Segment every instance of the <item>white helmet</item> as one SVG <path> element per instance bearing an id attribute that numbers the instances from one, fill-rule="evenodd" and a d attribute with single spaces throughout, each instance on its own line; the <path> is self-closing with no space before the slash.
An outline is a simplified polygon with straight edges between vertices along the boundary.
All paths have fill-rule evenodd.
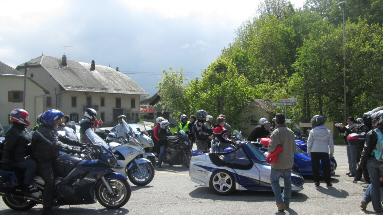
<path id="1" fill-rule="evenodd" d="M 270 125 L 270 121 L 269 123 L 268 120 L 266 118 L 262 118 L 259 120 L 259 124 L 262 125 Z"/>
<path id="2" fill-rule="evenodd" d="M 160 128 L 162 129 L 166 129 L 166 126 L 169 126 L 171 124 L 167 121 L 162 121 L 160 124 Z"/>
<path id="3" fill-rule="evenodd" d="M 207 115 L 206 117 L 206 121 L 210 121 L 210 123 L 213 118 L 211 115 Z"/>
<path id="4" fill-rule="evenodd" d="M 87 108 L 85 112 L 84 116 L 92 121 L 96 120 L 97 114 L 97 112 L 92 108 Z"/>
<path id="5" fill-rule="evenodd" d="M 158 124 L 162 122 L 163 121 L 164 121 L 166 120 L 162 117 L 158 117 L 156 120 L 157 125 Z"/>

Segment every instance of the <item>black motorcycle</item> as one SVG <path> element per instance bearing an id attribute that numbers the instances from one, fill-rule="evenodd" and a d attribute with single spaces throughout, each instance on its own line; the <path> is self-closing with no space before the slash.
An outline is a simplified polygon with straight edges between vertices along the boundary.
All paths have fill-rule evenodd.
<path id="1" fill-rule="evenodd" d="M 165 151 L 165 153 L 163 157 L 163 161 L 164 163 L 168 163 L 170 165 L 178 165 L 182 164 L 183 165 L 187 168 L 189 168 L 191 156 L 192 156 L 190 148 L 190 141 L 187 134 L 182 130 L 181 130 L 177 133 L 174 134 L 177 136 L 168 136 L 168 146 Z"/>

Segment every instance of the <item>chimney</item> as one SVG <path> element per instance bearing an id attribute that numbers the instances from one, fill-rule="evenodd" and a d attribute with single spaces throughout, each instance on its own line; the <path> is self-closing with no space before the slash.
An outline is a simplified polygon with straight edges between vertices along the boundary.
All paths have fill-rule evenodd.
<path id="1" fill-rule="evenodd" d="M 92 60 L 90 71 L 94 71 L 95 69 L 95 62 L 96 61 Z"/>
<path id="2" fill-rule="evenodd" d="M 67 66 L 67 59 L 65 53 L 62 57 L 62 66 Z"/>
<path id="3" fill-rule="evenodd" d="M 116 71 L 119 71 L 119 67 L 116 67 Z"/>

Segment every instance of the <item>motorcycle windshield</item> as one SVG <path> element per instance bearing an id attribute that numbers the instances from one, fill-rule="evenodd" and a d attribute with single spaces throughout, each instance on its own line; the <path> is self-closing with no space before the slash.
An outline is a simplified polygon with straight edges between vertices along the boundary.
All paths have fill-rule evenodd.
<path id="1" fill-rule="evenodd" d="M 105 152 L 110 152 L 110 148 L 108 144 L 106 144 L 106 143 L 101 137 L 94 133 L 92 129 L 90 128 L 86 130 L 86 134 L 92 143 L 92 144 L 101 146 L 101 147 L 104 153 Z"/>
<path id="2" fill-rule="evenodd" d="M 242 135 L 238 130 L 234 130 L 233 133 L 234 136 L 239 140 L 244 140 L 243 136 Z"/>
<path id="3" fill-rule="evenodd" d="M 62 130 L 65 131 L 65 135 L 72 139 L 73 140 L 78 141 L 78 139 L 73 129 L 68 127 L 63 127 Z"/>

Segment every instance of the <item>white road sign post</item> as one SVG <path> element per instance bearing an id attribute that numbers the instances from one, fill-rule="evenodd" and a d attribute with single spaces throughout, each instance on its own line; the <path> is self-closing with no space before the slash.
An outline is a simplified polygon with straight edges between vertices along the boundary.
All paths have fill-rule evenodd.
<path id="1" fill-rule="evenodd" d="M 293 104 L 293 102 L 297 102 L 299 100 L 297 99 L 290 98 L 288 99 L 279 99 L 279 103 L 271 103 L 273 107 L 274 106 L 285 106 L 285 116 L 287 119 L 287 106 L 292 106 Z"/>

